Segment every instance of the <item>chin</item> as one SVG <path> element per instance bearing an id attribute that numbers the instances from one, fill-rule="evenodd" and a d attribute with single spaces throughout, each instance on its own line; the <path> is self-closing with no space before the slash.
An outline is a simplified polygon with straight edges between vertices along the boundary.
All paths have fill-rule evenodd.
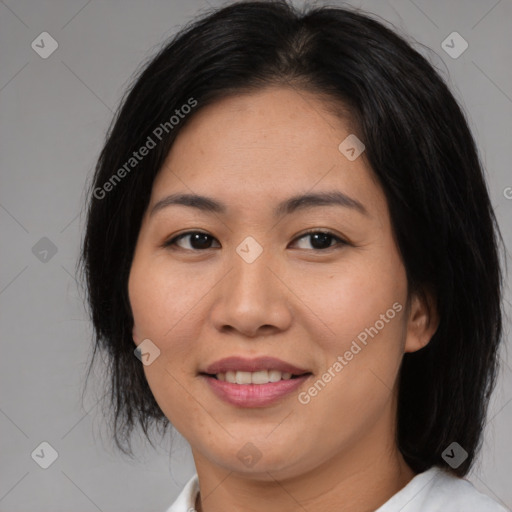
<path id="1" fill-rule="evenodd" d="M 244 442 L 240 448 L 238 444 L 232 447 L 231 444 L 219 453 L 210 453 L 209 459 L 216 465 L 223 468 L 227 471 L 243 475 L 249 476 L 253 479 L 261 481 L 271 481 L 275 478 L 285 478 L 294 476 L 297 469 L 298 462 L 290 459 L 290 451 L 285 446 L 279 450 L 270 443 L 260 449 L 250 442 Z M 227 458 L 226 454 L 233 454 Z"/>

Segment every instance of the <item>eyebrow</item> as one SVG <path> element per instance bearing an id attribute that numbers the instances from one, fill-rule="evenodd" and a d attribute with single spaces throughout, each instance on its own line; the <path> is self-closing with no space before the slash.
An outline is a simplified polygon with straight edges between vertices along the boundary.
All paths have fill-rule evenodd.
<path id="1" fill-rule="evenodd" d="M 307 210 L 314 207 L 329 206 L 339 206 L 353 209 L 366 216 L 370 217 L 366 208 L 357 200 L 339 191 L 330 191 L 328 192 L 308 193 L 294 196 L 283 201 L 276 206 L 273 213 L 275 217 L 291 214 L 298 211 Z M 176 205 L 191 207 L 209 213 L 224 214 L 228 211 L 226 205 L 210 197 L 194 194 L 171 194 L 158 201 L 151 210 L 150 216 L 152 216 L 157 212 L 169 206 Z"/>

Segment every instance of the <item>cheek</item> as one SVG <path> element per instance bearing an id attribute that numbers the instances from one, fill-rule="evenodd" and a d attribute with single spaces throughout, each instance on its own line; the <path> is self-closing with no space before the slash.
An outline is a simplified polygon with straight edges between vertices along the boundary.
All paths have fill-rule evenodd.
<path id="1" fill-rule="evenodd" d="M 329 439 L 335 430 L 341 443 L 352 441 L 378 420 L 389 405 L 389 401 L 394 389 L 403 353 L 404 308 L 397 301 L 393 302 L 381 298 L 381 302 L 376 300 L 369 305 L 365 303 L 352 307 L 350 303 L 339 305 L 338 316 L 330 322 L 336 334 L 329 342 L 323 345 L 323 366 L 316 377 L 300 396 L 300 410 L 308 419 L 308 426 L 316 433 L 314 438 Z"/>
<path id="2" fill-rule="evenodd" d="M 340 407 L 330 416 L 338 422 L 347 410 L 364 415 L 379 410 L 388 399 L 395 382 L 403 352 L 405 325 L 404 315 L 407 290 L 405 270 L 391 250 L 386 258 L 362 258 L 323 281 L 324 285 L 321 289 L 313 283 L 306 283 L 304 289 L 310 289 L 311 309 L 318 313 L 318 317 L 330 328 L 330 336 L 319 338 L 323 355 L 323 367 L 320 381 L 311 392 L 310 397 L 322 394 L 322 398 L 316 402 L 318 409 L 313 416 L 322 416 L 321 403 L 337 403 Z"/>
<path id="3" fill-rule="evenodd" d="M 128 283 L 130 302 L 139 340 L 149 339 L 161 350 L 157 365 L 144 366 L 150 387 L 154 382 L 154 394 L 158 395 L 160 381 L 165 387 L 166 378 L 174 388 L 172 375 L 181 381 L 195 376 L 194 347 L 199 335 L 199 331 L 204 319 L 199 318 L 201 311 L 199 304 L 205 292 L 205 281 L 198 278 L 197 271 L 180 272 L 173 268 L 162 258 L 139 257 L 134 259 Z"/>
<path id="4" fill-rule="evenodd" d="M 184 369 L 193 367 L 191 356 L 191 334 L 183 337 L 183 330 L 193 316 L 189 313 L 192 307 L 190 303 L 194 296 L 193 289 L 186 287 L 186 280 L 175 273 L 171 276 L 156 263 L 140 258 L 134 258 L 128 283 L 129 297 L 139 342 L 148 337 L 159 349 L 160 354 L 151 365 L 144 366 L 145 377 L 156 401 L 167 418 L 178 429 L 186 427 L 190 412 L 200 415 L 200 410 L 195 410 L 197 404 L 186 391 L 186 382 L 189 377 Z M 187 411 L 186 417 L 179 411 Z"/>
<path id="5" fill-rule="evenodd" d="M 128 288 L 133 315 L 139 342 L 148 338 L 161 350 L 158 358 L 150 365 L 144 366 L 144 372 L 155 399 L 166 416 L 172 422 L 180 422 L 180 418 L 171 417 L 172 411 L 189 410 L 191 405 L 187 403 L 183 391 L 186 380 L 192 378 L 191 373 L 195 367 L 192 358 L 192 341 L 196 334 L 190 328 L 190 322 L 194 320 L 194 303 L 197 303 L 193 287 L 187 286 L 187 280 L 175 274 L 171 275 L 154 262 L 135 259 L 131 270 Z"/>
<path id="6" fill-rule="evenodd" d="M 157 343 L 165 344 L 177 322 L 188 314 L 198 302 L 201 296 L 201 288 L 196 275 L 190 279 L 182 273 L 174 271 L 171 274 L 170 269 L 157 260 L 145 259 L 135 259 L 131 269 L 128 287 L 131 306 L 136 326 L 140 335 L 152 339 Z"/>
<path id="7" fill-rule="evenodd" d="M 378 323 L 379 337 L 385 333 L 395 340 L 403 327 L 402 318 L 398 310 L 404 311 L 407 289 L 405 271 L 400 262 L 395 260 L 391 256 L 381 262 L 374 262 L 369 258 L 359 258 L 340 266 L 340 270 L 323 279 L 307 274 L 300 281 L 301 295 L 306 298 L 305 302 L 322 322 L 330 328 L 328 337 L 322 337 L 328 344 L 330 349 L 340 351 L 362 332 Z M 385 317 L 382 321 L 381 314 Z"/>

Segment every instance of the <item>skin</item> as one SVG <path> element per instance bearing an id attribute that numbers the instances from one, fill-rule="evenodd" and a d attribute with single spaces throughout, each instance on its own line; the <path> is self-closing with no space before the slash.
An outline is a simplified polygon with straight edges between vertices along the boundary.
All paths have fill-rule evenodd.
<path id="1" fill-rule="evenodd" d="M 204 512 L 232 510 L 283 512 L 301 510 L 358 512 L 375 510 L 408 483 L 415 475 L 398 450 L 395 442 L 397 379 L 403 353 L 417 351 L 428 343 L 438 325 L 433 298 L 409 294 L 405 270 L 395 242 L 385 196 L 363 155 L 350 162 L 337 148 L 351 132 L 348 120 L 330 113 L 318 95 L 290 88 L 276 86 L 224 99 L 196 112 L 179 134 L 153 186 L 150 204 L 142 222 L 129 279 L 129 295 L 134 317 L 134 344 L 148 338 L 161 350 L 158 359 L 143 368 L 151 390 L 165 415 L 191 445 L 201 491 L 195 507 Z M 215 361 L 235 354 L 249 358 L 269 354 L 314 373 L 300 389 L 268 407 L 240 409 L 217 398 L 197 372 Z M 403 307 L 308 404 L 300 404 L 296 394 L 307 389 L 350 348 L 352 341 L 397 302 Z M 275 219 L 271 213 L 277 203 L 299 193 L 339 190 L 362 203 L 369 215 L 344 206 L 318 206 Z M 206 195 L 228 205 L 226 214 L 214 214 L 179 205 L 169 206 L 150 216 L 151 209 L 161 198 L 176 192 Z M 262 254 L 250 264 L 240 257 L 235 248 L 250 235 L 264 248 Z M 188 230 L 210 234 L 209 250 L 188 237 L 167 248 L 163 243 Z M 329 230 L 348 244 L 329 238 L 319 250 L 310 236 L 301 236 L 306 229 Z M 249 468 L 236 456 L 248 441 L 254 444 L 262 457 Z"/>

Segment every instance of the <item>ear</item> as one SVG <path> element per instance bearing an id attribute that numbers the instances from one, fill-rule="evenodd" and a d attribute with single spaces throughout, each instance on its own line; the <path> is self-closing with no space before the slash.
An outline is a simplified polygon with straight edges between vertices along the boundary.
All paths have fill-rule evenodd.
<path id="1" fill-rule="evenodd" d="M 135 324 L 133 326 L 132 333 L 132 337 L 136 345 L 138 345 L 138 341 L 139 341 L 137 330 Z"/>
<path id="2" fill-rule="evenodd" d="M 406 337 L 404 352 L 414 352 L 423 348 L 428 344 L 435 333 L 439 325 L 439 315 L 435 295 L 432 289 L 427 286 L 416 292 L 413 292 L 408 310 L 408 315 Z"/>

